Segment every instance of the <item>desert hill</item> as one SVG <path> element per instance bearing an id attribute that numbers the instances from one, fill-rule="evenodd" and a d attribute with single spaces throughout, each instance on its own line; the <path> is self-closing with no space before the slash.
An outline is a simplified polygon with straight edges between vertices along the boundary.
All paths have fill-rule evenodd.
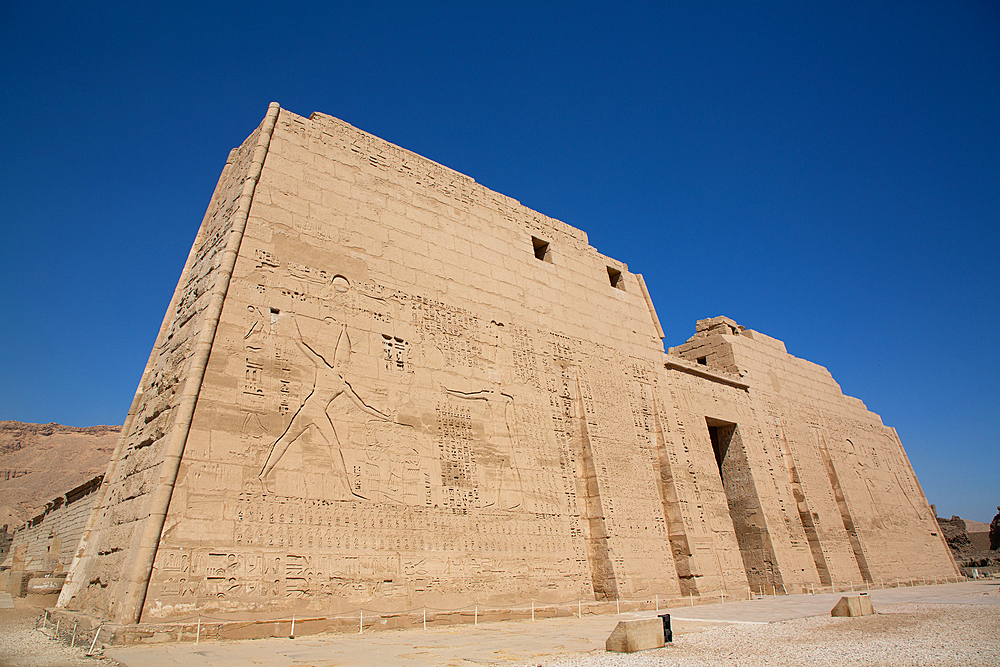
<path id="1" fill-rule="evenodd" d="M 10 530 L 37 515 L 48 501 L 105 472 L 120 434 L 121 426 L 70 427 L 54 423 L 36 424 L 0 420 L 0 526 L 8 524 Z"/>

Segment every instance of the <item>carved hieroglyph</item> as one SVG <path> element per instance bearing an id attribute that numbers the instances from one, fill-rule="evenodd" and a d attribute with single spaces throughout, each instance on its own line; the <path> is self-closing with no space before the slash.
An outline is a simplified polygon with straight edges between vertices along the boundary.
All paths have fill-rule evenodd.
<path id="1" fill-rule="evenodd" d="M 272 105 L 260 128 L 231 153 L 159 333 L 59 604 L 125 623 L 164 620 L 202 613 L 271 617 L 300 610 L 454 608 L 467 605 L 713 594 L 745 595 L 750 588 L 794 592 L 845 582 L 957 573 L 896 435 L 856 399 L 845 397 L 825 369 L 788 355 L 781 343 L 722 318 L 700 322 L 695 338 L 665 354 L 659 322 L 641 276 L 591 247 L 584 232 L 535 212 L 463 176 L 320 113 L 306 119 Z"/>

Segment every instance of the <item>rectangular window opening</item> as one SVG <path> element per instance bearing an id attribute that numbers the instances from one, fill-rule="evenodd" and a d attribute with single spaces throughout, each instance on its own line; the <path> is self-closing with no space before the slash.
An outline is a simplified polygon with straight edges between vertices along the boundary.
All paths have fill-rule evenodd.
<path id="1" fill-rule="evenodd" d="M 607 268 L 610 284 L 617 289 L 624 290 L 624 282 L 621 271 L 609 266 Z"/>
<path id="2" fill-rule="evenodd" d="M 537 259 L 551 263 L 552 262 L 550 248 L 550 244 L 547 242 L 535 237 L 532 237 L 532 242 L 535 256 Z"/>

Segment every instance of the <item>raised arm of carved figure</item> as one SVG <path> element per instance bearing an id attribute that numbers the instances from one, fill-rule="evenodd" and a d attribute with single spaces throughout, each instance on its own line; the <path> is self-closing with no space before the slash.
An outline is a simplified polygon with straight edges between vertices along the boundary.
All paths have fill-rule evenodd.
<path id="1" fill-rule="evenodd" d="M 334 354 L 334 363 L 333 367 L 341 371 L 345 370 L 349 363 L 351 352 L 351 345 L 349 337 L 346 330 L 346 324 L 344 324 L 339 335 Z"/>
<path id="2" fill-rule="evenodd" d="M 480 400 L 488 400 L 494 396 L 495 392 L 492 390 L 481 390 L 473 392 L 463 392 L 451 389 L 445 388 L 446 392 L 450 395 L 465 399 Z"/>
<path id="3" fill-rule="evenodd" d="M 318 366 L 324 365 L 328 367 L 332 368 L 325 358 L 310 347 L 305 341 L 300 339 L 296 341 L 297 345 L 303 352 L 311 360 Z"/>
<path id="4" fill-rule="evenodd" d="M 305 341 L 297 322 L 294 313 L 289 313 L 295 328 L 296 338 L 296 343 L 300 350 L 317 366 L 322 366 L 333 367 L 322 355 L 317 352 Z"/>
<path id="5" fill-rule="evenodd" d="M 369 414 L 380 419 L 387 421 L 392 421 L 392 419 L 387 415 L 370 406 L 367 405 L 353 389 L 345 379 L 344 384 L 346 387 L 345 392 L 354 403 L 360 408 Z"/>

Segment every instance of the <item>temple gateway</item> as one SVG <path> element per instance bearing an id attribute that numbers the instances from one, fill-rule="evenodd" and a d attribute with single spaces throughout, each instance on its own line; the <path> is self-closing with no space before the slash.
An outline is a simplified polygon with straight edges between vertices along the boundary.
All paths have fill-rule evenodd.
<path id="1" fill-rule="evenodd" d="M 574 601 L 794 593 L 903 577 L 948 577 L 958 573 L 897 435 L 858 399 L 846 396 L 824 367 L 789 355 L 782 342 L 723 317 L 698 321 L 691 339 L 665 351 L 659 318 L 641 275 L 589 245 L 587 234 L 477 184 L 474 180 L 318 112 L 306 119 L 272 104 L 260 126 L 230 154 L 172 297 L 58 604 L 117 624 L 158 623 L 205 613 L 217 618 L 263 618 L 374 606 L 383 610 Z"/>

